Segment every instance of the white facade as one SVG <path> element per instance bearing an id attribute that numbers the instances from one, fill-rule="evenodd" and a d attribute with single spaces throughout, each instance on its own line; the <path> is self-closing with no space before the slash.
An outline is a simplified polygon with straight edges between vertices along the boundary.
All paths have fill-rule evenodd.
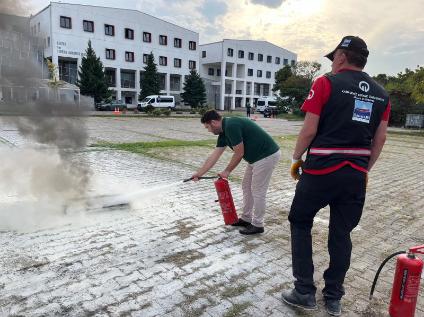
<path id="1" fill-rule="evenodd" d="M 140 89 L 140 77 L 145 66 L 143 59 L 153 51 L 158 70 L 161 76 L 161 93 L 175 95 L 178 99 L 183 87 L 184 76 L 189 74 L 189 65 L 194 68 L 198 68 L 199 62 L 198 43 L 200 34 L 135 10 L 121 9 L 84 5 L 51 2 L 49 6 L 30 18 L 30 27 L 33 34 L 44 38 L 45 44 L 44 56 L 51 59 L 54 64 L 58 65 L 59 78 L 74 84 L 77 75 L 77 71 L 90 39 L 95 53 L 101 59 L 116 99 L 121 99 L 128 103 L 137 103 L 137 99 Z M 150 33 L 150 42 L 146 40 Z M 167 41 L 160 43 L 160 35 L 162 40 Z"/>
<path id="2" fill-rule="evenodd" d="M 265 41 L 241 40 L 235 40 L 225 39 L 219 42 L 201 45 L 199 49 L 200 59 L 200 74 L 206 83 L 209 104 L 220 110 L 229 109 L 235 109 L 235 107 L 245 107 L 247 102 L 251 105 L 255 104 L 257 99 L 262 96 L 271 96 L 273 87 L 275 83 L 275 73 L 287 64 L 292 65 L 297 61 L 297 55 L 294 53 Z"/>

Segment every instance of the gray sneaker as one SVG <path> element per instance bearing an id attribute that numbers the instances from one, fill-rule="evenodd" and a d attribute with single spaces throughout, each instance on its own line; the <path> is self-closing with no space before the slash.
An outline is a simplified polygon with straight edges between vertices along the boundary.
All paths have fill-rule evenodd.
<path id="1" fill-rule="evenodd" d="M 340 316 L 341 314 L 341 305 L 340 300 L 334 299 L 325 299 L 325 304 L 327 313 L 332 316 Z"/>
<path id="2" fill-rule="evenodd" d="M 301 294 L 295 289 L 291 289 L 293 290 L 286 290 L 282 292 L 282 299 L 286 304 L 299 308 L 306 310 L 315 310 L 318 308 L 316 302 L 315 295 L 313 294 Z"/>

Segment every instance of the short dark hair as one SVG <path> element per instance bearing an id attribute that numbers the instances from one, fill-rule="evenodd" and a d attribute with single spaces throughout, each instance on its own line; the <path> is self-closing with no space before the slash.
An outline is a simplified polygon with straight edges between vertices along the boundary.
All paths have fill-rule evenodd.
<path id="1" fill-rule="evenodd" d="M 204 124 L 206 123 L 207 124 L 214 120 L 220 121 L 222 118 L 222 117 L 217 111 L 212 109 L 205 112 L 201 119 L 201 123 Z"/>
<path id="2" fill-rule="evenodd" d="M 341 49 L 341 50 L 345 55 L 349 64 L 353 65 L 360 68 L 364 68 L 367 62 L 367 57 L 354 51 Z"/>

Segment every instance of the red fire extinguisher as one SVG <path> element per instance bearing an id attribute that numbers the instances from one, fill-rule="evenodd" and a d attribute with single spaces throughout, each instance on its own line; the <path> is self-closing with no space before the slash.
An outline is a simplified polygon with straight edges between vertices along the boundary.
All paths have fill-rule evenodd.
<path id="1" fill-rule="evenodd" d="M 229 180 L 222 178 L 218 178 L 214 183 L 218 196 L 218 200 L 220 204 L 225 225 L 230 225 L 238 221 L 238 217 L 236 211 L 228 181 Z"/>
<path id="2" fill-rule="evenodd" d="M 423 245 L 410 248 L 408 252 L 400 251 L 391 255 L 384 260 L 376 274 L 372 287 L 370 295 L 370 299 L 371 299 L 379 273 L 386 262 L 398 254 L 396 268 L 392 290 L 389 312 L 390 317 L 414 317 L 419 290 L 421 276 L 424 261 L 415 255 L 418 254 L 424 254 L 424 245 Z"/>

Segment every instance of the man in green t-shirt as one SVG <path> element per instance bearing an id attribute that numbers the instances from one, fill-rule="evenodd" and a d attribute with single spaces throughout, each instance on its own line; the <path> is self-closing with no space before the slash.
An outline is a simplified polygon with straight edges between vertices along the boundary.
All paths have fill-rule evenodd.
<path id="1" fill-rule="evenodd" d="M 243 195 L 243 211 L 241 217 L 233 226 L 245 227 L 239 231 L 242 234 L 255 234 L 264 232 L 264 224 L 263 220 L 266 207 L 266 195 L 272 173 L 280 158 L 281 154 L 279 147 L 275 142 L 270 135 L 250 119 L 238 117 L 222 118 L 220 114 L 214 110 L 209 110 L 202 116 L 201 121 L 208 131 L 218 136 L 217 144 L 215 149 L 209 156 L 202 166 L 192 177 L 195 181 L 211 169 L 215 164 L 228 146 L 234 151 L 232 158 L 226 168 L 217 175 L 223 178 L 227 178 L 240 162 L 242 158 L 248 163 L 245 172 L 242 183 Z"/>

